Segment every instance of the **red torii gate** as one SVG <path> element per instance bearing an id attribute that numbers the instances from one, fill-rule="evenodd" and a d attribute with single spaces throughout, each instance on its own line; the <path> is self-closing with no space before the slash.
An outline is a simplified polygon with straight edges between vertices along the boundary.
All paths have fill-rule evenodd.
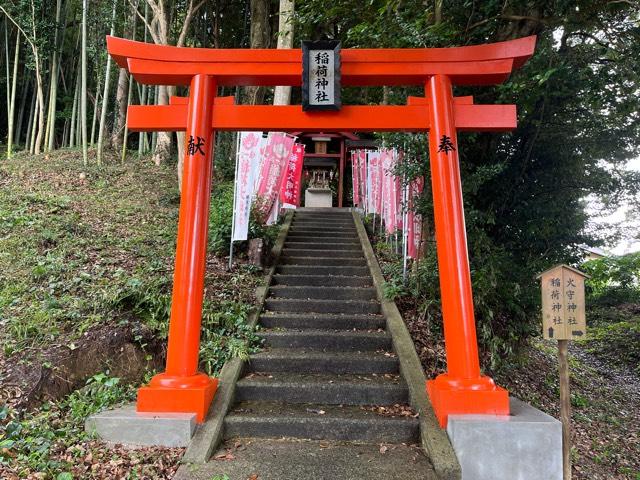
<path id="1" fill-rule="evenodd" d="M 509 414 L 508 392 L 480 373 L 457 147 L 457 131 L 508 131 L 516 128 L 516 109 L 514 105 L 475 105 L 470 97 L 453 97 L 452 85 L 487 85 L 504 82 L 513 70 L 522 66 L 535 50 L 535 36 L 511 41 L 467 47 L 422 49 L 344 49 L 341 53 L 341 76 L 344 86 L 424 85 L 425 97 L 410 97 L 406 106 L 345 106 L 339 111 L 304 112 L 301 106 L 235 105 L 232 97 L 216 97 L 217 86 L 248 86 L 302 85 L 302 50 L 203 49 L 162 46 L 111 37 L 107 38 L 108 50 L 119 66 L 128 70 L 139 83 L 161 85 L 191 85 L 188 99 L 173 98 L 167 106 L 129 106 L 127 126 L 132 131 L 186 131 L 186 138 L 198 139 L 199 149 L 187 150 L 183 174 L 166 369 L 138 391 L 137 408 L 138 412 L 196 412 L 199 423 L 203 421 L 217 387 L 217 380 L 197 371 L 198 361 L 211 182 L 214 131 L 406 131 L 430 131 L 429 140 L 435 225 L 448 373 L 427 382 L 426 387 L 441 425 L 445 426 L 449 414 Z"/>

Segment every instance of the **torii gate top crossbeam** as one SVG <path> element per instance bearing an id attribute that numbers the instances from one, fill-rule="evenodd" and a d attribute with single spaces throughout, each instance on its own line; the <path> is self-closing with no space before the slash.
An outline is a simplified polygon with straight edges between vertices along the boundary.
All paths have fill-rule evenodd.
<path id="1" fill-rule="evenodd" d="M 367 86 L 380 85 L 424 85 L 425 79 L 437 74 L 447 75 L 454 85 L 482 85 L 500 83 L 507 79 L 511 71 L 522 66 L 534 52 L 536 37 L 531 36 L 510 41 L 463 47 L 412 49 L 343 49 L 341 53 L 342 75 L 342 85 Z M 107 41 L 108 50 L 119 66 L 128 70 L 138 82 L 147 84 L 188 85 L 195 74 L 203 74 L 215 76 L 218 85 L 283 85 L 300 86 L 302 76 L 302 53 L 300 49 L 223 49 L 185 48 L 144 43 L 108 36 Z"/>

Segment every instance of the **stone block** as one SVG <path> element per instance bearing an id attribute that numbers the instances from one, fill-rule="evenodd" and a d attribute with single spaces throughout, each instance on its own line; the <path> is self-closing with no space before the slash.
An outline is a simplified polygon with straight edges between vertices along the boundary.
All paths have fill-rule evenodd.
<path id="1" fill-rule="evenodd" d="M 150 446 L 183 447 L 188 445 L 196 429 L 196 415 L 192 413 L 137 413 L 133 404 L 116 409 L 104 411 L 87 418 L 85 422 L 85 431 L 96 435 L 106 442 L 136 446 Z"/>
<path id="2" fill-rule="evenodd" d="M 332 207 L 332 199 L 333 195 L 331 189 L 326 189 L 310 188 L 305 191 L 305 207 L 319 208 L 328 207 Z"/>
<path id="3" fill-rule="evenodd" d="M 510 415 L 503 416 L 483 415 L 449 415 L 447 432 L 462 468 L 462 480 L 562 480 L 562 424 L 556 419 L 515 398 L 510 397 Z"/>

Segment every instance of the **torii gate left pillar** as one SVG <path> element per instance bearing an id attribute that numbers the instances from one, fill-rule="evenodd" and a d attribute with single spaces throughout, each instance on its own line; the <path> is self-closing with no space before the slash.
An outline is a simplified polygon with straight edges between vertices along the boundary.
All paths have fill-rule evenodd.
<path id="1" fill-rule="evenodd" d="M 137 410 L 143 412 L 196 412 L 198 421 L 203 421 L 217 387 L 217 380 L 197 372 L 211 180 L 211 160 L 214 130 L 344 131 L 428 131 L 434 203 L 434 213 L 448 372 L 427 383 L 426 387 L 441 425 L 445 426 L 449 414 L 509 414 L 508 393 L 480 372 L 465 227 L 457 141 L 457 131 L 508 131 L 516 127 L 515 105 L 474 105 L 471 97 L 453 97 L 452 84 L 491 84 L 503 81 L 533 53 L 535 37 L 487 45 L 442 49 L 371 50 L 343 50 L 342 77 L 344 85 L 424 85 L 426 97 L 410 98 L 407 106 L 345 106 L 338 112 L 303 112 L 300 106 L 250 106 L 234 105 L 231 98 L 215 98 L 216 81 L 223 85 L 301 85 L 301 50 L 227 50 L 189 49 L 151 45 L 108 37 L 109 53 L 141 83 L 192 86 L 188 102 L 174 97 L 169 106 L 130 106 L 127 123 L 131 131 L 186 131 L 187 146 L 183 178 L 166 371 L 154 377 L 149 385 L 139 390 Z"/>
<path id="2" fill-rule="evenodd" d="M 212 107 L 216 93 L 215 78 L 199 73 L 191 79 L 186 128 L 185 145 L 186 158 L 184 162 L 178 228 L 178 234 L 170 319 L 166 371 L 153 377 L 149 385 L 138 389 L 137 410 L 143 412 L 195 412 L 199 423 L 203 421 L 218 385 L 218 380 L 198 371 L 202 307 L 203 301 L 212 171 L 212 158 L 214 139 L 212 124 Z"/>

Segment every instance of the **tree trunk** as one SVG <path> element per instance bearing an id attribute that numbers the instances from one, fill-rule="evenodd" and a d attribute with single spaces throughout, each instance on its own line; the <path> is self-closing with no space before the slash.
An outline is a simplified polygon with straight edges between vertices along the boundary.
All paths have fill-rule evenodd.
<path id="1" fill-rule="evenodd" d="M 69 145 L 72 148 L 76 146 L 76 135 L 75 135 L 77 123 L 78 102 L 79 98 L 80 86 L 79 76 L 77 76 L 76 79 L 74 91 L 74 98 L 72 106 L 70 130 Z"/>
<path id="2" fill-rule="evenodd" d="M 93 147 L 95 144 L 95 134 L 97 122 L 98 106 L 100 98 L 101 76 L 98 76 L 96 84 L 96 89 L 94 107 L 92 119 L 92 124 L 90 140 L 90 145 Z"/>
<path id="3" fill-rule="evenodd" d="M 142 156 L 143 154 L 147 152 L 148 137 L 147 132 L 139 132 L 138 141 L 138 157 Z M 142 105 L 148 105 L 149 89 L 147 85 L 143 85 L 139 94 L 139 103 Z M 144 13 L 144 24 L 147 25 L 148 23 L 148 3 L 145 2 Z M 144 42 L 148 42 L 148 32 L 146 28 L 144 30 Z"/>
<path id="4" fill-rule="evenodd" d="M 10 115 L 10 87 L 11 81 L 10 72 L 9 49 L 9 37 L 8 33 L 9 25 L 9 19 L 5 18 L 5 52 L 6 74 L 6 97 L 7 119 Z"/>
<path id="5" fill-rule="evenodd" d="M 87 28 L 87 18 L 88 0 L 83 0 L 82 15 L 82 77 L 81 100 L 81 133 L 82 141 L 83 163 L 86 166 L 88 162 L 88 146 L 87 123 L 87 105 L 86 101 L 87 97 Z"/>
<path id="6" fill-rule="evenodd" d="M 157 166 L 165 162 L 170 158 L 171 150 L 171 132 L 158 132 L 156 141 L 156 145 L 154 150 L 153 161 Z M 163 85 L 160 85 L 158 91 L 157 105 L 168 105 L 168 96 L 167 87 Z"/>
<path id="7" fill-rule="evenodd" d="M 128 134 L 127 119 L 127 109 L 132 100 L 133 86 L 133 76 L 128 75 L 126 104 L 122 105 L 118 102 L 119 111 L 118 120 L 122 122 L 122 128 L 124 131 L 121 137 L 121 162 L 124 162 L 126 154 Z M 138 0 L 132 7 L 133 22 L 132 29 L 132 40 L 136 40 L 136 34 L 138 6 Z M 119 129 L 114 128 L 114 133 Z M 120 90 L 120 83 L 118 86 L 118 90 Z"/>
<path id="8" fill-rule="evenodd" d="M 250 33 L 250 48 L 269 48 L 271 36 L 269 19 L 270 9 L 270 4 L 269 0 L 251 0 L 250 5 L 251 16 Z M 263 103 L 266 91 L 265 87 L 247 86 L 244 93 L 245 99 L 245 103 L 253 105 Z"/>
<path id="9" fill-rule="evenodd" d="M 56 7 L 56 32 L 54 38 L 54 51 L 52 61 L 52 65 L 49 94 L 49 104 L 47 120 L 46 140 L 45 151 L 49 151 L 54 148 L 55 134 L 55 122 L 57 106 L 57 89 L 60 65 L 60 57 L 57 50 L 62 46 L 62 40 L 64 37 L 64 26 L 66 22 L 61 25 L 61 20 L 62 0 L 57 0 Z"/>
<path id="10" fill-rule="evenodd" d="M 26 102 L 28 91 L 30 84 L 29 78 L 23 82 L 22 88 L 22 92 L 19 111 L 18 116 L 15 132 L 14 139 L 14 143 L 16 146 L 20 145 L 20 142 L 22 131 L 24 117 L 24 113 L 26 108 Z M 23 72 L 24 70 L 27 68 L 23 68 Z"/>
<path id="11" fill-rule="evenodd" d="M 153 131 L 151 137 L 151 146 L 150 150 L 155 152 L 157 142 L 158 132 Z M 159 93 L 159 87 L 160 86 L 156 85 L 153 91 L 153 104 L 157 104 L 157 100 Z"/>
<path id="12" fill-rule="evenodd" d="M 277 44 L 277 49 L 291 49 L 293 45 L 294 28 L 293 19 L 295 8 L 294 0 L 280 0 L 279 9 L 279 28 Z M 274 93 L 274 105 L 289 105 L 291 97 L 291 86 L 276 86 Z"/>
<path id="13" fill-rule="evenodd" d="M 20 33 L 18 32 L 16 36 L 16 41 L 14 57 L 13 74 L 11 90 L 11 94 L 8 121 L 7 146 L 7 159 L 11 158 L 12 152 L 12 148 L 15 120 L 15 104 L 17 85 L 17 77 L 19 60 L 20 38 Z"/>
<path id="14" fill-rule="evenodd" d="M 437 25 L 441 23 L 442 21 L 442 14 L 443 0 L 435 0 L 434 3 L 434 24 Z"/>
<path id="15" fill-rule="evenodd" d="M 161 45 L 168 45 L 170 26 L 165 10 L 165 6 L 163 0 L 146 0 L 153 12 L 153 18 L 150 24 L 145 17 L 145 23 L 148 32 L 152 37 L 155 43 Z M 154 163 L 158 165 L 169 159 L 171 149 L 171 134 L 168 132 L 158 132 L 156 136 L 156 143 L 153 158 Z M 197 11 L 206 1 L 200 1 L 194 6 L 194 0 L 189 0 L 188 5 L 183 24 L 176 43 L 176 46 L 180 47 L 184 45 L 189 27 L 193 17 Z M 168 95 L 166 86 L 161 86 L 159 92 L 156 96 L 156 105 L 164 105 L 168 104 Z"/>
<path id="16" fill-rule="evenodd" d="M 32 94 L 32 98 L 27 125 L 27 130 L 25 138 L 25 149 L 31 149 L 31 142 L 33 127 L 35 112 L 36 100 L 36 96 Z"/>
<path id="17" fill-rule="evenodd" d="M 105 80 L 102 100 L 100 120 L 98 131 L 97 160 L 98 165 L 102 165 L 102 157 L 104 134 L 106 117 L 108 102 L 108 95 L 110 79 L 111 61 L 112 57 L 108 54 L 105 75 Z M 110 35 L 114 36 L 117 0 L 113 1 L 111 28 L 110 31 Z"/>
<path id="18" fill-rule="evenodd" d="M 116 114 L 111 136 L 111 142 L 113 149 L 119 152 L 122 150 L 123 139 L 123 135 L 125 127 L 127 102 L 129 94 L 129 76 L 124 68 L 120 68 L 119 71 L 117 85 L 115 111 L 116 109 Z M 124 38 L 129 38 L 126 34 Z"/>

